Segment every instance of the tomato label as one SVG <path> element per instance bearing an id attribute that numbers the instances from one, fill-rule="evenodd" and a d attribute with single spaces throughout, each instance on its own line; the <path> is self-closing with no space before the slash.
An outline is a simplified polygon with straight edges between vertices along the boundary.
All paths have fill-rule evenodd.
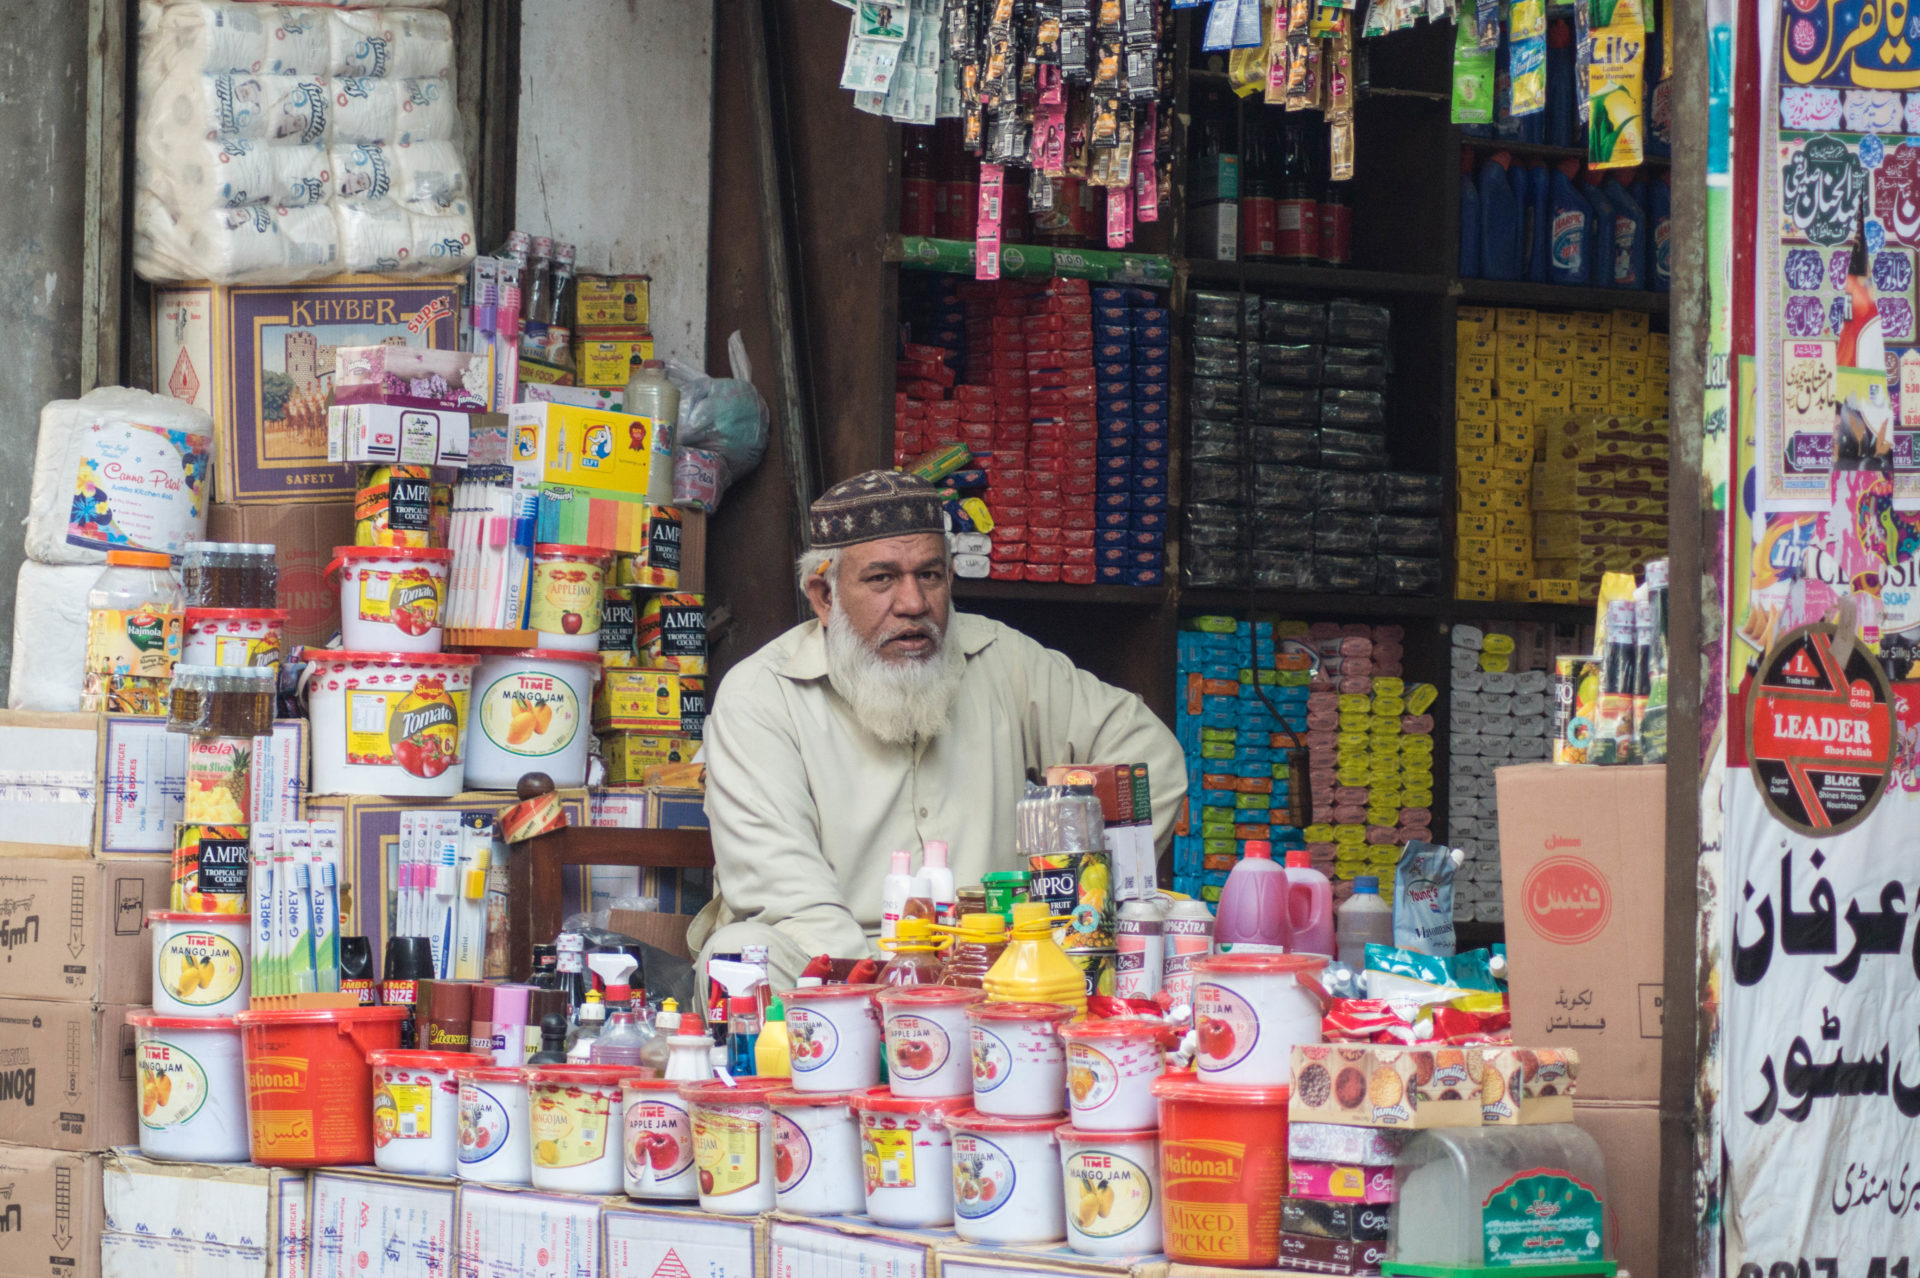
<path id="1" fill-rule="evenodd" d="M 441 577 L 423 568 L 407 568 L 396 571 L 366 569 L 359 573 L 358 609 L 360 620 L 391 623 L 411 638 L 424 635 L 439 626 L 443 599 L 443 585 Z"/>
<path id="2" fill-rule="evenodd" d="M 397 765 L 412 776 L 430 779 L 441 775 L 449 766 L 460 762 L 469 693 L 465 689 L 449 692 L 441 679 L 422 677 L 411 690 L 350 688 L 346 693 L 348 726 L 347 747 L 349 764 L 377 766 Z"/>

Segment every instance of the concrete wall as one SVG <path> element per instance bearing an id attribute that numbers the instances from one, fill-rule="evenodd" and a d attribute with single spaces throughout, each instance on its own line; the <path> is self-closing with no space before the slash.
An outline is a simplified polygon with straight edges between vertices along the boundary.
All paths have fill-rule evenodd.
<path id="1" fill-rule="evenodd" d="M 701 362 L 706 347 L 713 12 L 710 0 L 523 0 L 516 226 L 533 234 L 576 243 L 580 273 L 638 272 L 652 275 L 652 326 L 660 354 Z"/>
<path id="2" fill-rule="evenodd" d="M 7 0 L 0 28 L 0 174 L 6 175 L 7 195 L 0 203 L 0 350 L 6 353 L 0 376 L 0 518 L 0 705 L 11 663 L 14 585 L 23 556 L 23 535 L 40 407 L 48 400 L 78 394 L 82 258 L 85 190 L 86 4 L 72 0 Z"/>

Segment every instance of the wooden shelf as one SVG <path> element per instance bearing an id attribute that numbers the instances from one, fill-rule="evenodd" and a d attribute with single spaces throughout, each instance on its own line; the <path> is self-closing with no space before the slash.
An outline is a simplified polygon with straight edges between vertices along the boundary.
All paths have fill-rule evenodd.
<path id="1" fill-rule="evenodd" d="M 1073 603 L 1154 608 L 1165 605 L 1173 594 L 1170 586 L 1144 587 L 1008 581 L 955 577 L 953 594 L 960 599 L 985 599 L 1015 601 Z"/>
<path id="2" fill-rule="evenodd" d="M 1462 145 L 1487 152 L 1504 150 L 1515 156 L 1553 160 L 1571 158 L 1586 163 L 1589 152 L 1585 146 L 1566 147 L 1537 143 L 1508 142 L 1500 140 L 1463 135 L 1460 139 Z M 1671 158 L 1647 156 L 1637 167 L 1671 167 Z M 1599 170 L 1604 173 L 1614 170 Z"/>
<path id="3" fill-rule="evenodd" d="M 1593 621 L 1594 611 L 1591 605 L 1462 600 L 1424 596 L 1384 596 L 1229 587 L 1195 587 L 1179 590 L 1175 601 L 1181 610 L 1234 612 L 1257 611 L 1287 612 L 1309 616 L 1349 617 L 1359 619 L 1413 619 L 1515 621 L 1569 625 Z"/>
<path id="4" fill-rule="evenodd" d="M 1258 262 L 1187 260 L 1183 263 L 1191 282 L 1205 284 L 1286 288 L 1383 295 L 1416 295 L 1441 296 L 1448 292 L 1451 281 L 1447 276 L 1358 270 L 1349 268 L 1303 266 Z"/>
<path id="5" fill-rule="evenodd" d="M 538 633 L 532 630 L 518 630 L 451 628 L 445 631 L 445 642 L 449 647 L 464 648 L 479 648 L 516 650 L 539 648 Z"/>
<path id="6" fill-rule="evenodd" d="M 1585 288 L 1477 279 L 1460 279 L 1455 287 L 1460 301 L 1471 304 L 1503 305 L 1557 309 L 1610 310 L 1641 310 L 1656 314 L 1666 314 L 1669 309 L 1669 294 L 1650 291 Z"/>

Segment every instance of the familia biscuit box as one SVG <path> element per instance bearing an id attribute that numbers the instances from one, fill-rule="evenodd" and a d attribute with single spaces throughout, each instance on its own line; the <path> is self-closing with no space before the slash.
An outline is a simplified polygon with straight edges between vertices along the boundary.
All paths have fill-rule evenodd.
<path id="1" fill-rule="evenodd" d="M 1445 1046 L 1419 1047 L 1371 1044 L 1323 1044 L 1295 1046 L 1292 1051 L 1292 1088 L 1289 1106 L 1289 1122 L 1409 1129 L 1475 1126 L 1482 1125 L 1483 1049 Z"/>
<path id="2" fill-rule="evenodd" d="M 391 344 L 450 351 L 457 343 L 460 284 L 457 279 L 415 279 L 402 282 L 375 275 L 354 275 L 322 282 L 283 286 L 191 284 L 157 289 L 153 307 L 154 388 L 210 413 L 216 428 L 215 501 L 225 503 L 352 502 L 353 466 L 328 462 L 328 410 L 338 348 Z"/>

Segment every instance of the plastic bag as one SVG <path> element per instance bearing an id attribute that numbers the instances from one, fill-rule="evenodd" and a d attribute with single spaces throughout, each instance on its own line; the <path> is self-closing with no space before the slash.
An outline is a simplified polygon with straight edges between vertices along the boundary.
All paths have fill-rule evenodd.
<path id="1" fill-rule="evenodd" d="M 1450 847 L 1411 839 L 1403 848 L 1396 871 L 1393 920 L 1396 945 L 1405 949 L 1442 958 L 1452 958 L 1456 947 L 1453 919 L 1454 876 L 1465 855 Z"/>
<path id="2" fill-rule="evenodd" d="M 676 502 L 711 512 L 716 510 L 728 486 L 760 464 L 768 443 L 770 416 L 766 403 L 751 382 L 752 372 L 741 333 L 734 332 L 728 342 L 731 378 L 711 378 L 698 368 L 673 359 L 666 360 L 668 377 L 681 391 L 676 454 Z"/>

